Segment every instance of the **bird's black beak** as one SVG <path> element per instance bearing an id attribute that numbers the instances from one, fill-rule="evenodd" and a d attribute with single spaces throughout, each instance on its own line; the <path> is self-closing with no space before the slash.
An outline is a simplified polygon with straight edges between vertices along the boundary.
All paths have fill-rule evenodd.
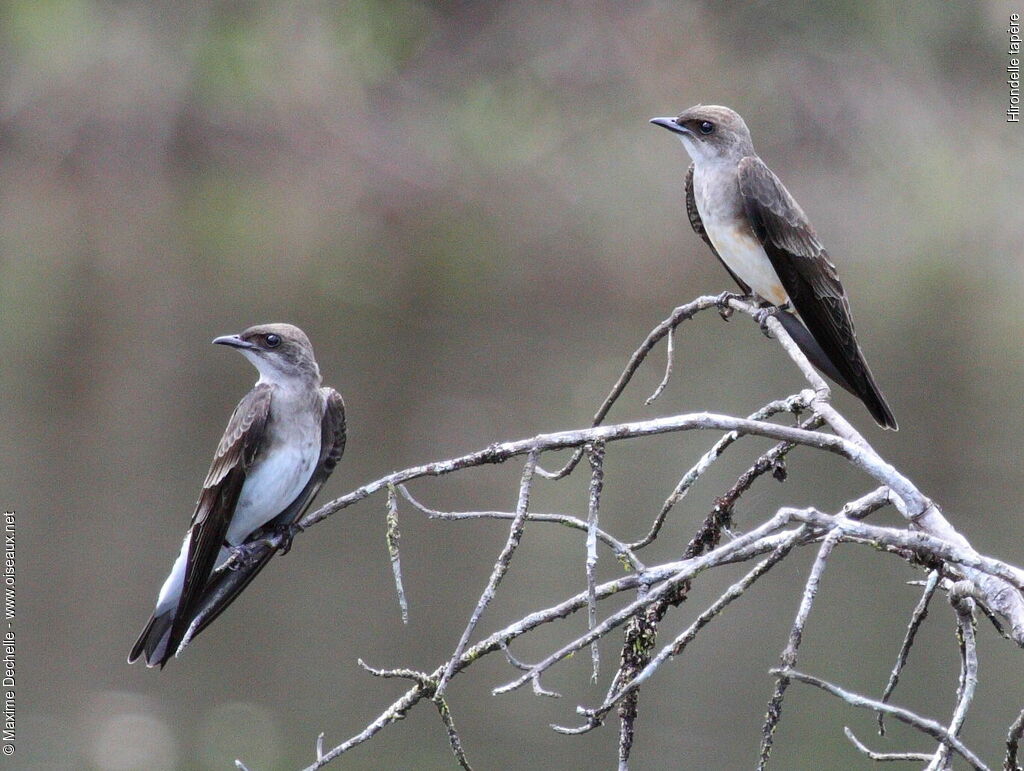
<path id="1" fill-rule="evenodd" d="M 239 335 L 228 335 L 215 338 L 211 343 L 216 344 L 225 345 L 241 349 L 248 349 L 256 347 L 251 343 L 242 339 Z"/>
<path id="2" fill-rule="evenodd" d="M 660 126 L 678 134 L 690 134 L 689 130 L 677 123 L 675 118 L 669 117 L 658 117 L 650 119 L 649 123 Z"/>

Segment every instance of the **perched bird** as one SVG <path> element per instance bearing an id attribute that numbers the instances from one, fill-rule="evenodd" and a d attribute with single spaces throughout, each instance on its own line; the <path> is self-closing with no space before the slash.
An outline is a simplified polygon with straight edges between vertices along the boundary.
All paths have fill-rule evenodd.
<path id="1" fill-rule="evenodd" d="M 754 151 L 749 130 L 741 116 L 725 106 L 696 105 L 676 117 L 653 118 L 650 122 L 676 133 L 693 161 L 687 172 L 685 187 L 687 212 L 694 231 L 701 236 L 745 293 L 754 294 L 770 305 L 782 307 L 776 316 L 815 366 L 860 399 L 881 427 L 897 429 L 896 421 L 867 364 L 855 334 L 849 304 L 836 269 L 799 204 Z M 790 306 L 799 314 L 800 320 L 785 310 Z"/>
<path id="2" fill-rule="evenodd" d="M 345 412 L 342 397 L 332 388 L 321 387 L 321 376 L 309 339 L 300 329 L 287 323 L 254 326 L 237 335 L 218 337 L 212 343 L 236 347 L 259 371 L 259 380 L 236 407 L 216 451 L 179 554 L 160 591 L 153 615 L 130 652 L 129 664 L 144 655 L 148 667 L 161 667 L 233 601 L 278 549 L 264 548 L 254 560 L 241 560 L 238 570 L 213 571 L 224 566 L 240 546 L 259 534 L 281 533 L 286 536 L 281 548 L 287 552 L 294 522 L 304 513 L 342 455 L 345 444 Z"/>

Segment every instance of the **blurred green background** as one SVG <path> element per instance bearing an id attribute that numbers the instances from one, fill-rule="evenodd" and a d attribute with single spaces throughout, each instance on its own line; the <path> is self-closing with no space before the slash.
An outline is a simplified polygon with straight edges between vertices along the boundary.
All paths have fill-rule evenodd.
<path id="1" fill-rule="evenodd" d="M 24 0 L 0 3 L 0 268 L 3 506 L 18 512 L 18 744 L 10 768 L 229 768 L 237 756 L 257 770 L 310 763 L 320 731 L 330 747 L 358 731 L 405 688 L 363 674 L 355 662 L 433 669 L 454 646 L 508 531 L 505 523 L 440 523 L 402 508 L 403 555 L 412 620 L 401 625 L 384 542 L 384 500 L 371 499 L 305 533 L 186 654 L 158 673 L 124 663 L 178 547 L 209 459 L 230 410 L 256 377 L 244 359 L 208 341 L 261 321 L 292 321 L 309 332 L 327 382 L 344 393 L 349 409 L 349 449 L 320 503 L 395 469 L 478 449 L 493 441 L 585 425 L 635 346 L 677 303 L 733 285 L 685 221 L 682 197 L 687 158 L 678 142 L 646 121 L 700 102 L 732 105 L 746 117 L 759 151 L 802 203 L 842 271 L 863 345 L 903 429 L 882 434 L 855 400 L 839 393 L 835 403 L 987 553 L 1024 563 L 1020 438 L 1024 430 L 1022 127 L 1005 123 L 1008 3 L 418 2 L 127 2 Z M 811 557 L 807 551 L 775 571 L 645 688 L 632 768 L 752 768 L 771 679 Z M 495 656 L 455 679 L 448 695 L 470 759 L 480 769 L 613 767 L 615 725 L 575 738 L 553 734 L 549 722 L 576 723 L 575 706 L 599 701 L 617 658 L 618 633 L 605 645 L 602 682 L 591 686 L 587 656 L 577 656 L 546 680 L 564 699 L 489 695 L 515 673 Z M 847 545 L 837 550 L 804 639 L 800 668 L 879 695 L 919 591 L 903 583 L 921 576 L 890 558 Z M 704 409 L 743 414 L 802 385 L 783 353 L 744 320 L 725 325 L 711 312 L 678 336 L 676 377 L 658 403 L 642 407 L 661 374 L 662 348 L 611 416 L 623 420 Z M 625 540 L 639 537 L 678 478 L 714 437 L 673 435 L 610 449 L 602 525 Z M 823 769 L 865 764 L 840 733 L 848 723 L 879 750 L 929 747 L 895 725 L 890 742 L 871 735 L 872 718 L 794 684 L 777 739 L 776 768 Z M 584 539 L 546 525 L 532 526 L 480 634 L 584 588 Z M 1024 703 L 1022 656 L 982 622 L 980 690 L 965 741 L 996 765 L 1006 728 Z M 872 486 L 837 460 L 796 452 L 786 486 L 764 481 L 740 504 L 738 527 L 747 529 L 784 503 L 832 507 Z M 939 601 L 914 651 L 896 701 L 948 721 L 958 668 L 953 614 Z M 426 705 L 335 765 L 340 768 L 449 768 L 453 764 L 437 714 Z M 458 509 L 513 507 L 519 465 L 415 484 L 425 504 Z M 740 445 L 674 513 L 648 560 L 674 557 L 716 496 L 767 444 Z M 585 511 L 585 475 L 536 488 L 536 510 Z M 664 637 L 675 634 L 739 573 L 724 573 L 698 581 L 690 601 L 666 620 Z M 582 614 L 515 647 L 521 657 L 534 660 L 586 627 Z M 604 551 L 602 577 L 619 570 Z"/>

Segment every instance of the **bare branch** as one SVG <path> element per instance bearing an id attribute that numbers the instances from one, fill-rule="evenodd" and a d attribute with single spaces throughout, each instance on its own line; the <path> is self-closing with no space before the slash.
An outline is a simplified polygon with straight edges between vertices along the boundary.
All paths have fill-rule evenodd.
<path id="1" fill-rule="evenodd" d="M 659 598 L 670 592 L 673 588 L 714 564 L 720 564 L 734 552 L 785 526 L 789 519 L 789 514 L 781 512 L 763 525 L 704 555 L 677 563 L 668 563 L 653 570 L 654 575 L 665 573 L 665 580 L 656 588 L 610 616 L 591 630 L 553 653 L 532 668 L 529 672 L 509 683 L 492 690 L 496 694 L 502 694 L 520 687 L 534 674 L 540 673 L 599 638 L 628 619 L 631 615 L 651 601 Z M 637 577 L 646 579 L 653 574 L 649 571 Z M 623 584 L 629 580 L 630 576 L 617 583 Z M 643 580 L 642 584 L 650 584 L 650 580 Z M 598 596 L 602 592 L 599 585 Z"/>
<path id="2" fill-rule="evenodd" d="M 586 571 L 588 598 L 588 629 L 593 630 L 597 623 L 596 572 L 596 566 L 598 557 L 596 532 L 598 527 L 600 500 L 603 484 L 603 468 L 604 448 L 603 444 L 597 444 L 587 450 L 592 471 L 588 497 L 588 527 L 586 543 L 587 554 L 586 561 Z M 599 647 L 596 639 L 591 645 L 592 673 L 592 681 L 596 683 L 599 676 Z"/>
<path id="3" fill-rule="evenodd" d="M 922 717 L 906 709 L 883 703 L 845 690 L 833 684 L 815 677 L 790 669 L 773 669 L 770 673 L 776 676 L 813 685 L 845 701 L 853 706 L 876 711 L 882 711 L 942 742 L 947 743 L 977 771 L 989 771 L 988 767 L 956 737 L 949 733 L 947 729 L 936 721 Z"/>
<path id="4" fill-rule="evenodd" d="M 530 453 L 522 474 L 516 511 L 516 517 L 512 522 L 508 538 L 496 562 L 490 578 L 456 647 L 455 651 L 438 683 L 434 698 L 441 699 L 444 689 L 453 672 L 456 663 L 466 648 L 470 637 L 484 610 L 493 598 L 498 585 L 507 571 L 513 555 L 521 539 L 525 526 L 533 477 L 539 453 L 535 451 Z"/>
<path id="5" fill-rule="evenodd" d="M 958 626 L 958 635 L 961 652 L 961 672 L 958 689 L 956 706 L 948 728 L 951 735 L 958 735 L 966 718 L 968 710 L 973 700 L 976 687 L 978 666 L 975 633 L 974 602 L 954 587 L 950 594 L 950 601 L 956 611 Z M 949 768 L 951 764 L 948 745 L 943 744 L 936 752 L 934 757 L 927 767 L 927 771 L 938 771 Z"/>
<path id="6" fill-rule="evenodd" d="M 388 486 L 387 500 L 388 512 L 386 518 L 386 541 L 395 582 L 396 592 L 400 607 L 403 624 L 408 624 L 408 606 L 402 580 L 399 545 L 400 541 L 400 533 L 398 525 L 398 508 L 394 485 Z"/>
<path id="7" fill-rule="evenodd" d="M 429 673 L 411 669 L 369 670 L 376 676 L 411 680 L 411 687 L 357 734 L 325 753 L 319 738 L 314 769 L 370 738 L 426 698 L 438 708 L 454 757 L 463 768 L 470 767 L 444 695 L 449 681 L 486 655 L 502 650 L 519 677 L 493 690 L 500 694 L 530 682 L 536 695 L 557 695 L 542 686 L 541 675 L 569 656 L 590 646 L 597 678 L 597 641 L 628 622 L 622 658 L 601 705 L 592 710 L 580 709 L 587 719 L 583 726 L 555 730 L 579 734 L 596 728 L 616 705 L 619 713 L 618 767 L 626 769 L 634 739 L 638 690 L 672 657 L 682 655 L 693 639 L 770 569 L 799 546 L 820 544 L 782 658 L 764 730 L 760 767 L 767 762 L 787 685 L 793 680 L 811 683 L 857 706 L 896 717 L 941 742 L 935 753 L 873 753 L 846 732 L 861 752 L 876 760 L 928 760 L 935 769 L 948 767 L 952 750 L 977 768 L 986 768 L 956 737 L 974 700 L 977 666 L 971 598 L 985 612 L 1006 620 L 1013 640 L 1024 646 L 1024 570 L 977 553 L 915 484 L 882 458 L 829 403 L 830 390 L 775 317 L 763 321 L 811 386 L 786 400 L 772 401 L 746 419 L 701 412 L 609 425 L 601 425 L 656 343 L 669 337 L 665 373 L 650 400 L 660 397 L 672 375 L 677 325 L 710 307 L 760 318 L 762 312 L 755 304 L 736 296 L 702 297 L 678 308 L 653 331 L 635 352 L 587 428 L 540 434 L 530 438 L 496 443 L 472 453 L 398 471 L 360 487 L 304 516 L 299 524 L 305 528 L 373 494 L 387 490 L 388 540 L 401 604 L 405 605 L 398 567 L 397 487 L 416 509 L 431 517 L 452 520 L 493 518 L 511 521 L 508 538 L 453 653 Z M 870 546 L 932 572 L 915 613 L 881 702 L 870 700 L 794 670 L 799 646 L 829 555 L 838 542 Z M 604 456 L 618 441 L 693 430 L 722 432 L 707 452 L 683 475 L 642 540 L 629 545 L 599 528 Z M 525 616 L 471 645 L 473 634 L 510 565 L 528 521 L 550 522 L 585 534 L 586 589 Z M 784 457 L 797 445 L 834 454 L 873 480 L 877 488 L 830 516 L 814 508 L 780 508 L 773 516 L 736 538 L 728 531 L 736 501 L 764 474 L 785 479 Z M 888 703 L 936 585 L 962 580 L 956 597 L 962 666 L 956 702 L 949 728 Z M 680 559 L 646 566 L 636 552 L 656 539 L 668 514 L 732 444 L 752 436 L 773 440 L 774 444 L 720 496 Z M 410 482 L 526 456 L 515 511 L 436 512 L 419 504 L 404 486 Z M 754 559 L 761 560 L 655 654 L 656 635 L 667 611 L 685 599 L 691 582 L 704 571 Z M 528 512 L 534 474 L 558 479 L 571 473 L 587 452 L 591 471 L 586 517 Z M 513 640 L 586 609 L 587 629 L 531 665 L 517 661 L 508 650 Z M 607 545 L 632 572 L 612 581 L 597 583 L 598 542 Z M 880 527 L 860 520 L 889 503 L 905 518 L 905 527 Z M 571 450 L 569 463 L 550 473 L 539 466 L 544 453 Z M 1017 746 L 1024 727 L 1023 712 L 1007 740 L 1007 767 L 1016 767 Z M 630 590 L 636 598 L 600 619 L 600 602 Z M 258 559 L 260 549 L 278 549 L 282 536 L 268 532 L 247 546 Z M 779 412 L 812 413 L 796 427 L 770 421 Z"/>
<path id="8" fill-rule="evenodd" d="M 461 742 L 461 740 L 454 723 L 454 720 L 446 699 L 435 697 L 434 701 L 446 730 L 451 750 L 460 767 L 467 771 L 472 771 Z"/>
<path id="9" fill-rule="evenodd" d="M 732 431 L 722 436 L 698 461 L 694 466 L 690 468 L 664 503 L 647 534 L 640 540 L 629 545 L 632 549 L 638 550 L 652 543 L 658 535 L 670 510 L 683 499 L 692 487 L 723 453 L 731 445 L 739 438 L 739 433 Z M 807 407 L 802 395 L 797 394 L 786 399 L 771 402 L 749 416 L 750 420 L 762 421 L 781 412 L 797 412 Z M 777 453 L 778 458 L 794 446 L 787 443 L 785 450 Z M 751 477 L 750 484 L 755 477 Z"/>
<path id="10" fill-rule="evenodd" d="M 928 753 L 907 752 L 893 753 L 880 753 L 871 750 L 866 746 L 857 738 L 849 727 L 844 727 L 844 733 L 857 749 L 866 755 L 869 759 L 880 762 L 893 761 L 931 761 L 932 755 Z"/>
<path id="11" fill-rule="evenodd" d="M 667 336 L 666 366 L 664 375 L 656 389 L 644 402 L 645 406 L 648 406 L 656 400 L 662 393 L 667 386 L 672 374 L 673 369 L 674 351 L 674 329 L 670 329 Z"/>
<path id="12" fill-rule="evenodd" d="M 936 570 L 929 574 L 923 593 L 912 614 L 905 637 L 881 699 L 884 704 L 888 701 L 896 686 L 903 668 L 906 664 L 909 654 L 918 630 L 926 617 L 930 601 L 939 583 L 940 573 Z M 884 717 L 883 713 L 879 713 L 877 717 L 880 735 L 885 736 Z"/>
<path id="13" fill-rule="evenodd" d="M 1008 731 L 1006 746 L 1007 750 L 1003 767 L 1004 771 L 1021 771 L 1021 767 L 1017 761 L 1017 755 L 1021 738 L 1024 733 L 1024 709 L 1022 709 L 1016 720 L 1012 723 Z"/>
<path id="14" fill-rule="evenodd" d="M 322 746 L 318 750 L 317 760 L 303 771 L 316 771 L 354 747 L 367 741 L 388 725 L 404 718 L 412 708 L 427 695 L 421 687 L 417 685 L 406 693 L 387 708 L 361 732 L 326 752 L 322 752 Z"/>
<path id="15" fill-rule="evenodd" d="M 315 749 L 316 757 L 318 762 L 323 760 L 324 756 L 324 750 L 323 746 L 324 742 L 325 734 L 326 733 L 322 732 L 318 735 L 315 745 Z"/>
<path id="16" fill-rule="evenodd" d="M 828 515 L 814 509 L 784 509 L 793 520 L 810 524 L 828 530 L 841 529 L 843 541 L 852 537 L 925 555 L 930 559 L 946 562 L 950 569 L 959 568 L 968 569 L 976 573 L 983 573 L 1006 582 L 1019 591 L 1024 588 L 1024 571 L 1001 561 L 979 555 L 969 547 L 965 549 L 923 532 L 877 526 L 855 521 L 841 515 Z"/>
<path id="17" fill-rule="evenodd" d="M 512 520 L 516 517 L 516 512 L 485 511 L 463 512 L 445 512 L 429 508 L 412 496 L 405 485 L 399 485 L 398 490 L 411 504 L 432 519 L 452 521 L 482 519 Z M 615 553 L 617 558 L 632 570 L 643 570 L 645 566 L 628 546 L 598 527 L 595 531 L 598 540 L 608 546 Z M 589 529 L 588 523 L 576 517 L 565 514 L 528 512 L 527 522 L 542 522 L 558 524 L 586 533 Z"/>
<path id="18" fill-rule="evenodd" d="M 787 555 L 808 530 L 806 526 L 789 533 L 771 555 L 729 588 L 686 629 L 667 645 L 651 660 L 644 669 L 624 686 L 605 700 L 600 706 L 594 709 L 578 709 L 581 713 L 596 720 L 600 720 L 617 703 L 627 695 L 637 690 L 665 661 L 682 653 L 685 648 L 707 624 L 720 614 L 730 603 L 742 595 L 747 589 Z"/>
<path id="19" fill-rule="evenodd" d="M 499 646 L 504 653 L 509 664 L 521 671 L 530 671 L 533 667 L 524 663 L 513 656 L 506 643 L 500 641 Z M 544 688 L 541 682 L 539 674 L 532 676 L 532 683 L 534 694 L 538 696 L 542 696 L 552 698 L 561 698 L 561 694 Z"/>
<path id="20" fill-rule="evenodd" d="M 804 628 L 819 587 L 821 577 L 824 571 L 829 557 L 841 534 L 840 530 L 833 530 L 822 544 L 808 577 L 799 607 L 786 646 L 781 655 L 782 671 L 790 671 L 797 661 L 797 652 L 801 642 Z M 781 674 L 777 679 L 775 690 L 769 703 L 766 718 L 762 730 L 762 740 L 758 766 L 759 771 L 766 767 L 771 750 L 774 732 L 781 717 L 781 705 L 790 680 Z"/>
<path id="21" fill-rule="evenodd" d="M 708 308 L 720 305 L 720 297 L 702 296 L 684 305 L 677 307 L 670 316 L 654 328 L 642 344 L 633 354 L 628 363 L 606 398 L 593 417 L 592 426 L 600 425 L 614 404 L 618 399 L 649 353 L 660 340 L 675 329 L 680 323 L 691 318 L 697 313 Z M 571 473 L 582 458 L 582 450 L 577 450 L 563 467 L 557 471 L 551 473 L 539 467 L 538 473 L 545 478 L 560 479 Z"/>

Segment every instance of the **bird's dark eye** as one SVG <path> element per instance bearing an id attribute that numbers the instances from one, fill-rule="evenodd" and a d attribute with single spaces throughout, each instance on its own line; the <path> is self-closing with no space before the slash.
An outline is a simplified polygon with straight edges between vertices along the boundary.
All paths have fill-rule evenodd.
<path id="1" fill-rule="evenodd" d="M 715 128 L 714 124 L 708 121 L 702 121 L 699 125 L 699 130 L 702 134 L 707 135 L 713 133 Z"/>
<path id="2" fill-rule="evenodd" d="M 271 333 L 266 335 L 264 339 L 265 343 L 268 348 L 275 348 L 279 346 L 281 342 L 281 339 L 279 335 Z"/>

